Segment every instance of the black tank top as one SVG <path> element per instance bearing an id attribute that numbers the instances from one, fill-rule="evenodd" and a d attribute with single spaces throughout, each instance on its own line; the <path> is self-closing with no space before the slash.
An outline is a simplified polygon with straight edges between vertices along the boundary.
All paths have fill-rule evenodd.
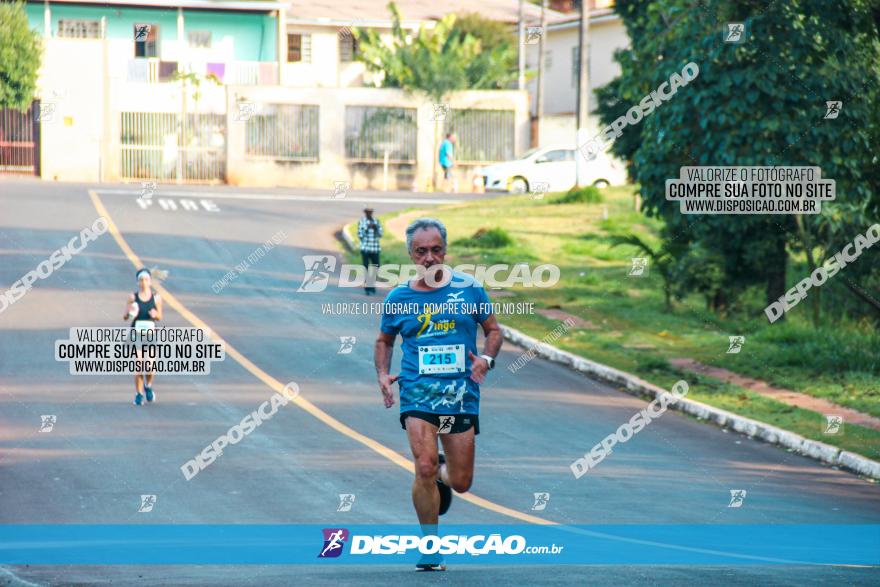
<path id="1" fill-rule="evenodd" d="M 155 291 L 151 289 L 151 297 L 146 303 L 139 298 L 138 291 L 134 292 L 136 302 L 138 306 L 138 312 L 131 324 L 132 328 L 138 320 L 144 320 L 151 321 L 155 320 L 149 314 L 150 310 L 156 308 L 155 299 Z"/>

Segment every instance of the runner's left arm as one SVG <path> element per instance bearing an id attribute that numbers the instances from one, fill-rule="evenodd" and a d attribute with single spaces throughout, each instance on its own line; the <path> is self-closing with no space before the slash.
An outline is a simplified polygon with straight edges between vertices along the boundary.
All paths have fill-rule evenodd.
<path id="1" fill-rule="evenodd" d="M 495 314 L 491 314 L 481 323 L 486 339 L 484 346 L 483 353 L 493 357 L 497 357 L 503 342 L 503 338 L 500 327 L 497 321 Z"/>
<path id="2" fill-rule="evenodd" d="M 503 339 L 501 332 L 500 327 L 494 314 L 489 314 L 487 318 L 480 323 L 483 329 L 486 339 L 482 353 L 495 358 L 498 354 L 502 345 Z M 470 353 L 470 357 L 472 362 L 471 371 L 471 379 L 478 383 L 482 383 L 489 369 L 488 362 L 480 357 Z"/>
<path id="3" fill-rule="evenodd" d="M 156 308 L 150 310 L 150 315 L 154 320 L 158 321 L 162 320 L 163 310 L 163 302 L 161 297 L 157 294 L 155 294 L 155 302 Z"/>

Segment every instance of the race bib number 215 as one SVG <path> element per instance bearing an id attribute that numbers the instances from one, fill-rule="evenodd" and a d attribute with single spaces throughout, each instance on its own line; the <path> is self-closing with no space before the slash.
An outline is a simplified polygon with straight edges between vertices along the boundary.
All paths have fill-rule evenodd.
<path id="1" fill-rule="evenodd" d="M 465 365 L 464 344 L 456 345 L 443 345 L 419 346 L 419 374 L 463 373 L 465 370 Z"/>

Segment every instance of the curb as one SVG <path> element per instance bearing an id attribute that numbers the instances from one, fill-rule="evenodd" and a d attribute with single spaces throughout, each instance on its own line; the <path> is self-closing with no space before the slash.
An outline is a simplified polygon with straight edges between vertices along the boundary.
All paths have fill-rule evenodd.
<path id="1" fill-rule="evenodd" d="M 355 223 L 350 223 L 345 225 L 336 233 L 336 237 L 345 245 L 350 252 L 355 252 L 356 248 L 355 244 L 352 238 L 348 232 L 347 228 Z"/>
<path id="2" fill-rule="evenodd" d="M 857 454 L 820 442 L 808 439 L 789 431 L 754 420 L 686 398 L 682 398 L 674 403 L 669 403 L 669 407 L 708 421 L 723 428 L 729 428 L 753 438 L 790 449 L 800 454 L 880 481 L 880 463 Z M 628 394 L 654 398 L 667 391 L 633 375 L 599 363 L 594 362 L 542 342 L 508 326 L 500 325 L 505 339 L 543 358 L 594 378 L 623 387 Z"/>

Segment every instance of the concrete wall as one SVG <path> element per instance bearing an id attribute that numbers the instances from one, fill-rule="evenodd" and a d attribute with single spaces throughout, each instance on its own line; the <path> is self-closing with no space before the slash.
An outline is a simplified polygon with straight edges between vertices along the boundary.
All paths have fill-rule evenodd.
<path id="1" fill-rule="evenodd" d="M 41 124 L 41 174 L 43 178 L 53 180 L 90 182 L 99 180 L 102 166 L 102 152 L 104 100 L 101 69 L 102 42 L 98 40 L 58 39 L 46 43 L 43 65 L 40 71 L 39 92 L 43 105 L 44 115 Z M 52 110 L 51 117 L 46 116 L 47 108 Z"/>
<path id="2" fill-rule="evenodd" d="M 546 36 L 545 57 L 549 65 L 545 65 L 544 106 L 544 114 L 555 114 L 572 113 L 576 112 L 577 90 L 577 79 L 573 75 L 574 48 L 578 47 L 578 28 L 574 26 L 566 28 L 550 28 Z M 594 90 L 608 83 L 620 74 L 620 68 L 613 58 L 614 51 L 629 46 L 629 40 L 621 20 L 617 17 L 591 22 L 589 38 L 590 65 L 589 76 L 590 87 Z M 537 71 L 538 44 L 527 45 L 527 68 Z M 535 75 L 527 84 L 534 114 L 537 78 Z M 597 105 L 595 94 L 591 93 L 589 111 L 594 111 Z"/>
<path id="3" fill-rule="evenodd" d="M 201 86 L 201 98 L 196 102 L 189 87 L 186 103 L 187 112 L 227 113 L 227 165 L 229 182 L 238 185 L 277 185 L 333 189 L 335 181 L 349 181 L 354 188 L 383 188 L 382 164 L 353 163 L 346 160 L 344 145 L 346 105 L 417 108 L 417 160 L 415 165 L 391 165 L 388 189 L 429 189 L 436 155 L 434 111 L 430 100 L 407 95 L 399 90 L 368 88 L 295 88 L 275 86 L 218 86 L 205 82 Z M 123 65 L 128 59 L 118 51 L 128 41 L 110 40 L 48 39 L 40 80 L 40 95 L 44 103 L 53 105 L 53 116 L 42 124 L 41 150 L 42 174 L 46 178 L 68 181 L 115 181 L 120 179 L 120 114 L 127 111 L 144 112 L 180 112 L 184 109 L 180 83 L 129 83 Z M 235 121 L 239 99 L 256 102 L 319 105 L 320 157 L 318 163 L 267 162 L 244 158 L 245 123 Z M 529 138 L 528 99 L 524 91 L 469 91 L 458 93 L 447 101 L 452 109 L 502 109 L 515 111 L 515 152 L 520 153 L 527 149 Z M 458 165 L 459 183 L 463 189 L 470 185 L 473 166 Z"/>
<path id="4" fill-rule="evenodd" d="M 105 117 L 106 132 L 104 141 L 103 158 L 106 163 L 103 170 L 102 181 L 121 181 L 121 113 L 126 112 L 164 112 L 179 113 L 184 110 L 183 89 L 180 83 L 147 84 L 143 83 L 127 83 L 124 78 L 112 78 L 108 93 L 108 107 Z M 186 89 L 186 112 L 191 113 L 205 113 L 226 114 L 226 87 L 208 83 L 203 83 L 199 91 L 201 95 L 198 100 L 194 100 L 194 91 L 191 86 Z"/>
<path id="5" fill-rule="evenodd" d="M 564 144 L 574 142 L 576 137 L 576 122 L 574 114 L 558 114 L 554 115 L 545 115 L 540 121 L 539 134 L 539 146 L 547 146 L 557 144 Z"/>
<path id="6" fill-rule="evenodd" d="M 293 87 L 358 87 L 366 85 L 374 88 L 374 75 L 367 72 L 363 62 L 341 62 L 339 48 L 339 27 L 288 24 L 287 29 L 288 34 L 310 34 L 312 46 L 310 63 L 286 63 L 287 55 L 283 57 L 283 76 L 280 84 Z M 380 37 L 386 42 L 391 43 L 391 31 L 378 29 Z"/>
<path id="7" fill-rule="evenodd" d="M 320 134 L 319 161 L 315 163 L 257 161 L 245 157 L 245 122 L 236 122 L 229 117 L 227 144 L 228 182 L 235 185 L 294 186 L 333 190 L 336 181 L 349 182 L 354 189 L 381 189 L 384 185 L 382 164 L 355 164 L 345 160 L 345 107 L 349 105 L 417 108 L 417 166 L 391 166 L 388 189 L 428 189 L 431 183 L 436 153 L 435 138 L 436 123 L 432 121 L 433 107 L 429 100 L 407 95 L 401 90 L 368 88 L 316 88 L 302 89 L 259 86 L 229 87 L 227 108 L 230 113 L 236 113 L 238 100 L 254 102 L 320 105 L 319 122 Z M 511 109 L 515 111 L 515 152 L 520 153 L 527 149 L 529 137 L 529 124 L 526 93 L 517 91 L 468 91 L 458 93 L 448 100 L 451 108 Z M 470 185 L 471 167 L 461 165 L 458 170 L 460 187 L 465 188 Z"/>

